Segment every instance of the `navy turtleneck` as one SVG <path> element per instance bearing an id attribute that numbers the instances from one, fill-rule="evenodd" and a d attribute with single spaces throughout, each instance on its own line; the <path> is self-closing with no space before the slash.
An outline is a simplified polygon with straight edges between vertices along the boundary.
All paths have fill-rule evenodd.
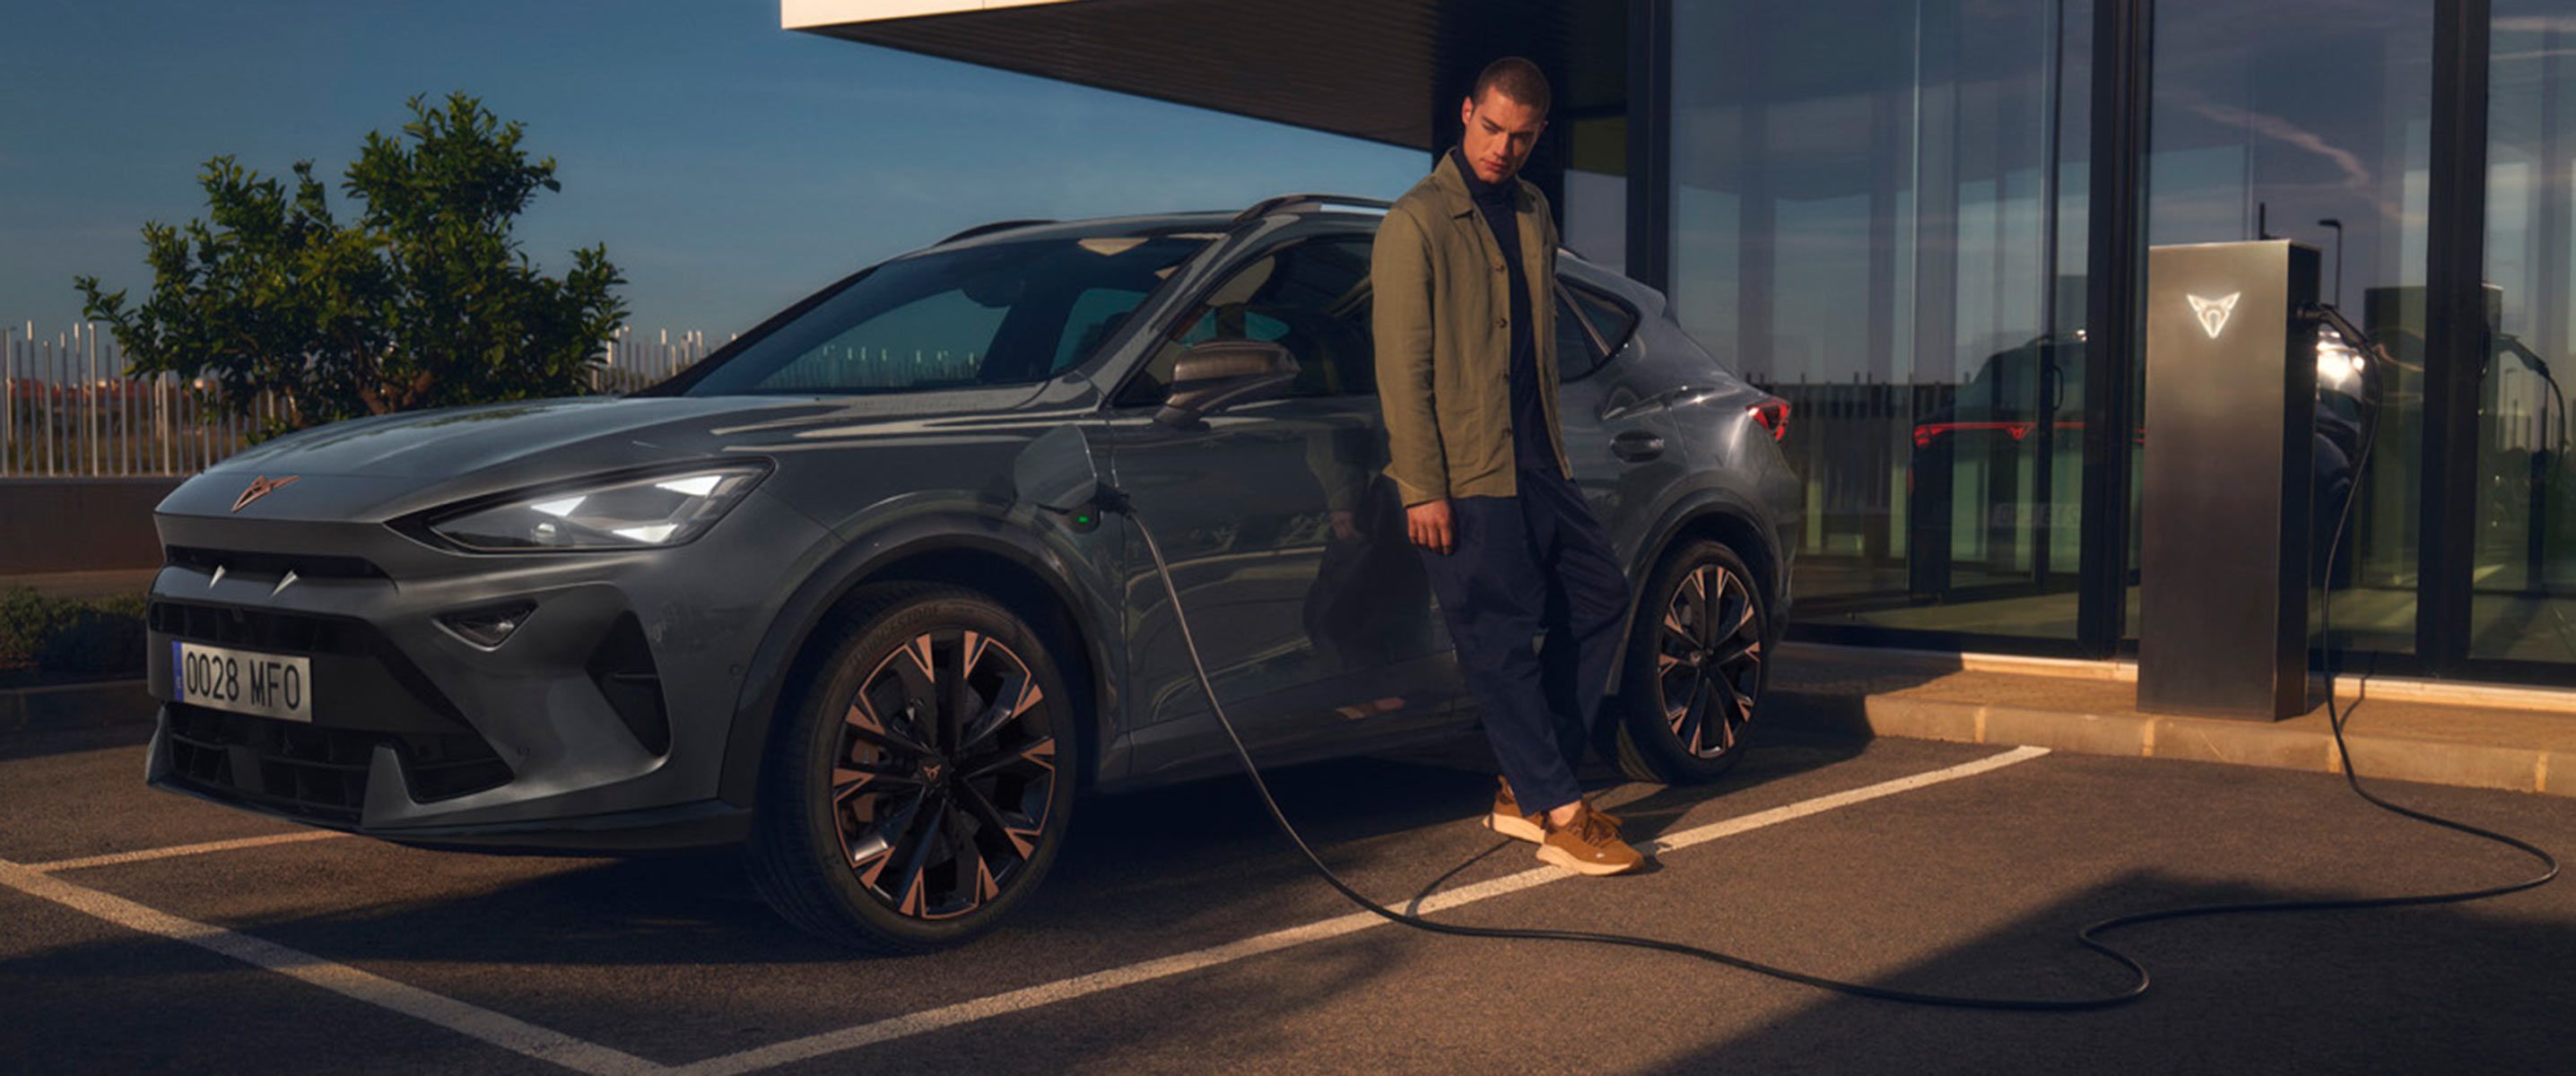
<path id="1" fill-rule="evenodd" d="M 1530 294 L 1517 223 L 1517 183 L 1487 184 L 1477 175 L 1460 148 L 1453 148 L 1452 159 L 1483 219 L 1490 229 L 1507 268 L 1510 291 L 1510 337 L 1509 380 L 1512 434 L 1516 467 L 1557 473 L 1557 463 L 1546 422 L 1536 362 Z"/>

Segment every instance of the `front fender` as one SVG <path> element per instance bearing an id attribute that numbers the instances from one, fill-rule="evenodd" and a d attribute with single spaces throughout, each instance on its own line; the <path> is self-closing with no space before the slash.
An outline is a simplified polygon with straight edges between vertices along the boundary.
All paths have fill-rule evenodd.
<path id="1" fill-rule="evenodd" d="M 883 577 L 888 568 L 926 553 L 969 552 L 1006 559 L 1041 581 L 1074 616 L 1074 628 L 1096 674 L 1094 688 L 1095 744 L 1114 744 L 1119 728 L 1117 703 L 1126 666 L 1114 589 L 1096 567 L 1103 550 L 1117 542 L 1115 527 L 1078 535 L 1037 516 L 1026 506 L 1011 507 L 988 500 L 926 496 L 898 498 L 853 527 L 843 546 L 807 575 L 774 616 L 745 672 L 728 738 L 718 794 L 730 804 L 753 804 L 768 733 L 782 699 L 793 685 L 806 645 L 837 605 L 860 585 Z M 1088 755 L 1094 776 L 1109 771 L 1114 763 L 1096 751 Z"/>

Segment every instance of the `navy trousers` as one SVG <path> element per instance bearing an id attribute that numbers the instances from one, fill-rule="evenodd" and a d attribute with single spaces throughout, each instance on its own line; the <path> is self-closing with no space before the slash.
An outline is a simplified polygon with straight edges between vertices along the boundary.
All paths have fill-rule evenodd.
<path id="1" fill-rule="evenodd" d="M 1524 812 L 1546 811 L 1580 798 L 1574 770 L 1582 759 L 1610 671 L 1630 593 L 1607 534 L 1576 486 L 1552 469 L 1518 471 L 1516 496 L 1452 498 L 1453 552 L 1445 555 L 1417 546 L 1495 755 Z M 1546 629 L 1545 649 L 1536 648 L 1533 636 Z"/>

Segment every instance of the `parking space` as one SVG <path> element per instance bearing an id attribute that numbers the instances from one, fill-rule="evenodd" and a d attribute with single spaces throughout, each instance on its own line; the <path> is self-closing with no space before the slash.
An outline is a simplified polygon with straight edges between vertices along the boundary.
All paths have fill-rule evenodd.
<path id="1" fill-rule="evenodd" d="M 900 959 L 851 958 L 775 922 L 726 855 L 614 860 L 493 857 L 417 851 L 357 838 L 266 840 L 300 831 L 143 788 L 130 732 L 17 737 L 0 756 L 0 860 L 41 868 L 0 889 L 0 989 L 19 1002 L 0 1049 L 24 1068 L 477 1070 L 926 1071 L 1393 1068 L 1669 1069 L 1757 1063 L 1830 1070 L 2165 1069 L 2193 1065 L 2534 1070 L 2576 1055 L 2560 1014 L 2576 999 L 2576 893 L 2564 885 L 2468 906 L 2158 924 L 2120 936 L 2159 976 L 2156 996 L 2121 1011 L 2079 1015 L 1960 1013 L 1855 1001 L 1663 954 L 1547 943 L 1430 937 L 1356 917 L 1269 830 L 1246 786 L 1231 780 L 1081 803 L 1071 841 L 1043 893 L 1005 930 L 956 952 Z M 1474 824 L 1489 785 L 1466 750 L 1308 766 L 1276 775 L 1281 801 L 1338 869 L 1381 899 L 1426 895 L 1450 921 L 1628 931 L 1700 944 L 1806 970 L 1921 989 L 2061 996 L 2118 988 L 2118 971 L 2072 942 L 2082 922 L 2170 903 L 2443 889 L 2526 874 L 2516 856 L 2367 810 L 2326 776 L 1905 741 L 1773 738 L 1728 781 L 1705 790 L 1615 786 L 1604 794 L 1639 834 L 1678 844 L 1651 874 L 1603 880 L 1534 874 L 1526 849 Z M 2561 847 L 2576 847 L 2576 802 L 2407 785 L 2405 798 Z M 102 863 L 113 854 L 247 838 L 222 850 Z M 252 963 L 167 937 L 203 927 Z"/>

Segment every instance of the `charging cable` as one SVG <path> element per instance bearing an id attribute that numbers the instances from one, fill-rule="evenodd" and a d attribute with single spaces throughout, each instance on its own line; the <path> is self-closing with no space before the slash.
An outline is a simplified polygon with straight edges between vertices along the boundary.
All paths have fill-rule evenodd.
<path id="1" fill-rule="evenodd" d="M 1134 520 L 1169 600 L 1186 651 L 1213 713 L 1275 825 L 1325 881 L 1351 903 L 1391 922 L 1439 935 L 1576 942 L 1637 948 L 1695 958 L 1830 992 L 1885 1001 L 1941 1007 L 2019 1011 L 2080 1011 L 2106 1009 L 2135 1001 L 2150 991 L 2151 976 L 2139 961 L 2099 940 L 2102 934 L 2141 924 L 2216 915 L 2364 909 L 2459 902 L 2512 893 L 2546 884 L 2558 875 L 2558 862 L 2546 852 L 2525 841 L 2388 802 L 2362 787 L 2344 742 L 2345 717 L 2328 691 L 2330 725 L 2349 786 L 2368 803 L 2411 819 L 2505 844 L 2532 856 L 2546 867 L 2544 873 L 2525 881 L 2468 891 L 2399 897 L 2208 904 L 2128 914 L 2095 922 L 2077 932 L 2080 943 L 2123 968 L 2135 981 L 2120 992 L 2080 998 L 2010 998 L 1928 993 L 1843 981 L 1771 965 L 1720 951 L 1666 940 L 1612 933 L 1538 928 L 1475 927 L 1434 921 L 1379 905 L 1339 877 L 1303 839 L 1276 802 L 1248 748 L 1227 715 L 1208 674 L 1160 545 L 1129 497 L 1103 479 L 1098 483 L 1096 503 L 1102 510 L 1127 514 Z M 2336 542 L 2329 547 L 2327 579 L 2359 489 L 2359 477 L 2377 438 L 2380 405 L 2374 393 L 2368 429 L 2353 466 L 2355 480 L 2335 529 Z M 2377 346 L 2328 306 L 2309 312 L 2335 322 L 2340 333 L 2386 359 Z M 2330 631 L 2330 600 L 2321 611 Z"/>

